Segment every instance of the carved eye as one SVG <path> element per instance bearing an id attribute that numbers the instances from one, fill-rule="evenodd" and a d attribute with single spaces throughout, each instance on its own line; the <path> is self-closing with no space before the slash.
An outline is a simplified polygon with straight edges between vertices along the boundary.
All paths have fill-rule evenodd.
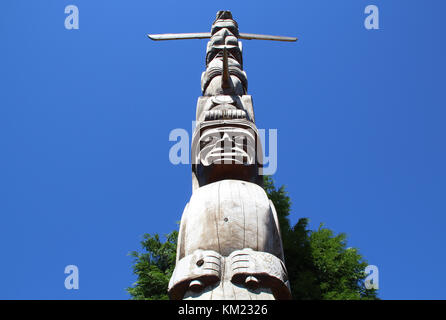
<path id="1" fill-rule="evenodd" d="M 242 59 L 242 57 L 240 53 L 240 49 L 237 47 L 235 48 L 233 48 L 229 49 L 229 52 L 232 57 L 237 61 L 240 63 L 241 63 Z"/>
<path id="2" fill-rule="evenodd" d="M 213 30 L 214 32 L 214 34 L 218 32 L 222 29 L 224 28 L 219 26 L 214 26 Z"/>
<path id="3" fill-rule="evenodd" d="M 222 29 L 226 29 L 231 33 L 235 35 L 237 32 L 237 28 L 235 26 L 231 25 L 216 25 L 218 26 L 214 26 L 213 29 L 214 33 L 216 33 L 222 30 Z"/>
<path id="4" fill-rule="evenodd" d="M 214 140 L 212 136 L 208 136 L 204 138 L 200 141 L 200 149 L 202 149 Z"/>

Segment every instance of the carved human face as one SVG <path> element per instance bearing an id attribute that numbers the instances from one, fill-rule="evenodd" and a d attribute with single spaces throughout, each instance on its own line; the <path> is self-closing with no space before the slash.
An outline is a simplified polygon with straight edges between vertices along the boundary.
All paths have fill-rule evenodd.
<path id="1" fill-rule="evenodd" d="M 199 151 L 197 155 L 200 163 L 206 166 L 213 164 L 255 164 L 256 137 L 255 134 L 252 130 L 235 127 L 221 127 L 219 128 L 211 128 L 202 132 L 199 141 Z"/>

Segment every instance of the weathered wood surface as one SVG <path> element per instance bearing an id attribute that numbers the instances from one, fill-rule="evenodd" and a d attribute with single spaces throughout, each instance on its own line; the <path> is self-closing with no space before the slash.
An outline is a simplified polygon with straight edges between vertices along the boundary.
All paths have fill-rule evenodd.
<path id="1" fill-rule="evenodd" d="M 174 299 L 290 299 L 289 283 L 285 266 L 278 219 L 274 206 L 263 189 L 262 165 L 262 150 L 259 133 L 255 125 L 252 97 L 247 94 L 248 84 L 247 75 L 243 68 L 242 44 L 239 39 L 250 39 L 284 41 L 296 41 L 297 38 L 244 33 L 240 33 L 230 11 L 219 11 L 210 32 L 200 33 L 166 34 L 148 35 L 153 40 L 203 39 L 209 38 L 206 49 L 206 70 L 202 73 L 201 82 L 202 96 L 198 99 L 196 111 L 197 126 L 194 132 L 191 153 L 193 194 L 183 213 L 178 240 L 176 267 L 169 284 L 169 296 Z"/>
<path id="2" fill-rule="evenodd" d="M 149 34 L 148 37 L 153 40 L 157 41 L 166 40 L 170 40 L 193 39 L 202 39 L 211 38 L 211 32 L 204 32 L 202 33 L 182 33 L 160 34 Z M 284 41 L 293 42 L 297 41 L 297 37 L 278 36 L 247 33 L 239 33 L 239 38 L 249 40 L 255 39 L 256 40 Z"/>
<path id="3" fill-rule="evenodd" d="M 273 206 L 263 189 L 256 184 L 237 180 L 222 180 L 202 187 L 195 190 L 182 216 L 178 241 L 177 260 L 176 268 L 170 284 L 170 295 L 174 298 L 180 298 L 189 290 L 188 297 L 206 296 L 205 292 L 212 286 L 221 293 L 212 293 L 212 298 L 222 294 L 222 299 L 227 299 L 224 289 L 237 291 L 241 288 L 253 291 L 249 295 L 253 294 L 257 296 L 267 289 L 268 293 L 278 298 L 284 299 L 289 297 L 288 281 L 283 260 L 283 252 L 277 217 Z M 195 279 L 202 281 L 202 287 L 197 293 L 186 287 Z M 250 288 L 249 284 L 244 282 L 249 275 L 258 280 L 258 288 Z"/>

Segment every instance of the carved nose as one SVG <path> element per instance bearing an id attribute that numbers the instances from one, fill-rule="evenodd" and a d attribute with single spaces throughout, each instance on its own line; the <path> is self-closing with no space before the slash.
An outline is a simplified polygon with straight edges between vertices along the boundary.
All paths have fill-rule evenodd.
<path id="1" fill-rule="evenodd" d="M 204 288 L 204 283 L 199 280 L 192 280 L 189 285 L 189 289 L 194 292 L 199 292 L 203 290 Z"/>
<path id="2" fill-rule="evenodd" d="M 226 133 L 224 133 L 224 134 L 220 141 L 221 145 L 222 148 L 224 152 L 231 152 L 233 146 L 232 145 L 232 140 L 230 136 Z"/>
<path id="3" fill-rule="evenodd" d="M 230 136 L 226 133 L 225 132 L 222 138 L 223 141 L 232 141 Z"/>
<path id="4" fill-rule="evenodd" d="M 259 281 L 256 277 L 252 276 L 249 276 L 245 279 L 245 283 L 246 287 L 252 290 L 258 289 L 259 285 Z"/>

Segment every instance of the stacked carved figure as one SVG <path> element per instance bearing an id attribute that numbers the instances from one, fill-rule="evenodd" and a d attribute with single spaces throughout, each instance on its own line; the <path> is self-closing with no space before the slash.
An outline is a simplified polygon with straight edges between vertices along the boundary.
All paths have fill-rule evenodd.
<path id="1" fill-rule="evenodd" d="M 192 195 L 182 214 L 178 240 L 176 267 L 170 281 L 168 291 L 171 299 L 287 299 L 291 297 L 277 214 L 273 204 L 263 189 L 262 154 L 260 139 L 255 123 L 252 99 L 247 93 L 247 75 L 243 70 L 242 47 L 237 23 L 229 11 L 219 11 L 211 29 L 206 55 L 206 69 L 201 78 L 202 96 L 198 99 L 196 113 L 196 126 L 192 141 Z"/>

